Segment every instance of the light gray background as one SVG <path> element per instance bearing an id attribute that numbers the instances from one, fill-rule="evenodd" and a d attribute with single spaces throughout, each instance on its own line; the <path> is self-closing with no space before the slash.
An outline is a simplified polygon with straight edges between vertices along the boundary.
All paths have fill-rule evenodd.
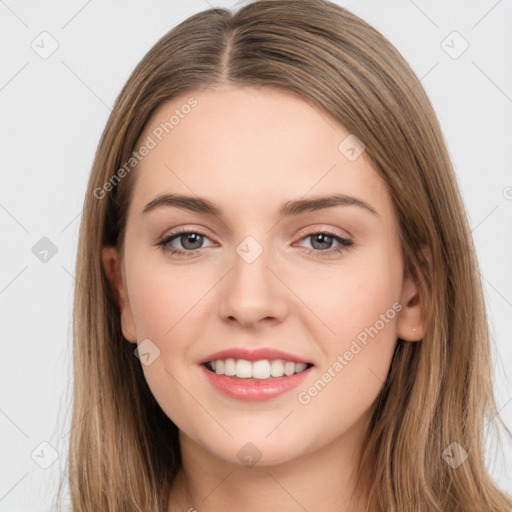
<path id="1" fill-rule="evenodd" d="M 66 456 L 66 445 L 70 428 L 66 397 L 71 388 L 71 314 L 78 229 L 85 189 L 95 149 L 114 100 L 135 65 L 163 34 L 190 15 L 213 6 L 236 6 L 235 1 L 87 1 L 35 2 L 0 0 L 0 42 L 2 50 L 0 67 L 1 151 L 0 221 L 2 237 L 0 295 L 2 342 L 0 401 L 1 461 L 0 512 L 48 511 Z M 425 0 L 365 1 L 338 1 L 378 29 L 400 50 L 421 80 L 439 116 L 467 206 L 479 256 L 495 346 L 497 402 L 507 426 L 512 427 L 512 384 L 506 376 L 512 374 L 512 170 L 512 30 L 512 2 L 508 0 L 429 2 Z M 489 467 L 502 489 L 512 489 L 512 446 L 504 435 L 502 451 L 495 451 L 496 442 L 489 436 Z M 58 252 L 43 264 L 31 250 L 42 237 L 49 237 Z M 46 31 L 58 42 L 57 50 L 44 60 L 30 45 L 49 50 L 51 40 L 40 33 Z M 457 58 L 452 58 L 463 48 L 464 40 L 451 32 L 456 31 L 470 46 Z M 45 470 L 38 465 L 50 463 L 54 448 L 58 459 Z"/>

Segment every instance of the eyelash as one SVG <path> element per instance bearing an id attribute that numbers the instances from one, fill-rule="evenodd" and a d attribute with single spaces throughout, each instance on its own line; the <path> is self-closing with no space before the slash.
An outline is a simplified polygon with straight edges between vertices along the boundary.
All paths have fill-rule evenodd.
<path id="1" fill-rule="evenodd" d="M 304 248 L 308 253 L 316 256 L 325 257 L 336 255 L 343 252 L 355 244 L 354 242 L 328 231 L 319 231 L 307 234 L 300 239 L 301 241 L 313 236 L 321 234 L 331 237 L 340 244 L 336 247 L 322 251 L 308 248 Z M 171 256 L 180 257 L 186 257 L 201 250 L 197 249 L 185 251 L 173 248 L 169 245 L 171 241 L 180 236 L 186 234 L 195 234 L 205 238 L 209 238 L 207 235 L 199 231 L 191 231 L 183 230 L 178 232 L 172 233 L 159 240 L 155 245 L 160 247 L 163 252 Z"/>

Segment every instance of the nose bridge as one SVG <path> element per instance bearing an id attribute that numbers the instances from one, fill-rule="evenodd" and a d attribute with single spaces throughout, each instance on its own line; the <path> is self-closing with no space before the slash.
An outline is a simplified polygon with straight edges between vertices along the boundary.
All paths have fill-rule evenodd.
<path id="1" fill-rule="evenodd" d="M 219 312 L 223 318 L 234 318 L 244 325 L 254 324 L 265 318 L 281 319 L 285 313 L 285 298 L 283 294 L 283 286 L 270 269 L 272 265 L 271 251 L 258 242 L 254 237 L 248 236 L 236 247 L 233 259 L 233 267 L 226 278 L 222 292 Z"/>

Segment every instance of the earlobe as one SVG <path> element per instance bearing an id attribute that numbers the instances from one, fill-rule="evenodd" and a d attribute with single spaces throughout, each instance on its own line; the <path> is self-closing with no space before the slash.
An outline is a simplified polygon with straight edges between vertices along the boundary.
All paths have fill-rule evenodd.
<path id="1" fill-rule="evenodd" d="M 120 313 L 122 331 L 124 336 L 129 342 L 136 343 L 136 335 L 135 326 L 123 276 L 121 262 L 117 249 L 114 247 L 103 247 L 102 254 L 103 265 L 108 279 L 112 287 Z"/>
<path id="2" fill-rule="evenodd" d="M 397 337 L 403 340 L 411 342 L 420 341 L 424 337 L 428 327 L 426 318 L 425 289 L 409 275 L 404 280 L 401 299 L 402 309 L 399 314 L 397 322 Z M 431 266 L 431 256 L 429 248 L 425 246 L 422 252 Z"/>

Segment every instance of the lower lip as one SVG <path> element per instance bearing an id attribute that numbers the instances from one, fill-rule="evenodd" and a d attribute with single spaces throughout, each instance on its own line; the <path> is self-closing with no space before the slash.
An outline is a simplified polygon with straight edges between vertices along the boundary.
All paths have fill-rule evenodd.
<path id="1" fill-rule="evenodd" d="M 313 367 L 307 369 L 291 376 L 286 376 L 267 379 L 255 380 L 233 378 L 223 375 L 219 375 L 209 370 L 203 365 L 201 365 L 202 370 L 211 384 L 218 390 L 228 396 L 239 400 L 252 401 L 262 401 L 274 398 L 298 386 L 305 378 Z"/>

